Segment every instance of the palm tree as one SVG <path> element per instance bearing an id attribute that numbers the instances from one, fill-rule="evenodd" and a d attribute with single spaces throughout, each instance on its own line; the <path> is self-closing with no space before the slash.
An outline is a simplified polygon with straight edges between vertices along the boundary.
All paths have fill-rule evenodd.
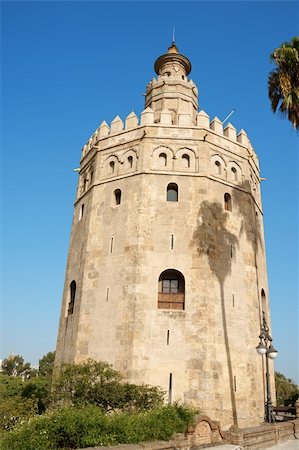
<path id="1" fill-rule="evenodd" d="M 295 37 L 289 42 L 284 43 L 272 53 L 270 58 L 277 66 L 274 70 L 270 72 L 268 82 L 268 93 L 271 103 L 272 111 L 275 112 L 279 105 L 279 110 L 281 114 L 288 117 L 295 129 L 299 130 L 299 37 Z"/>

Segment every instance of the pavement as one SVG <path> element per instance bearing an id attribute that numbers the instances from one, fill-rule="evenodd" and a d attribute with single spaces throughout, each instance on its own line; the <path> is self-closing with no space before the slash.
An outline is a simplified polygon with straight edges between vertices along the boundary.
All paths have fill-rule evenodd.
<path id="1" fill-rule="evenodd" d="M 231 444 L 226 444 L 222 445 L 219 445 L 211 447 L 209 447 L 209 450 L 239 450 L 240 448 L 240 446 L 239 445 Z"/>
<path id="2" fill-rule="evenodd" d="M 271 450 L 299 450 L 299 441 L 298 439 L 294 439 L 294 440 L 285 441 L 285 442 L 278 444 L 272 447 L 271 446 Z"/>
<path id="3" fill-rule="evenodd" d="M 299 440 L 295 439 L 293 440 L 285 441 L 285 442 L 269 447 L 269 450 L 299 450 Z M 224 444 L 226 445 L 219 445 L 211 447 L 209 447 L 209 450 L 239 450 L 241 446 L 229 444 Z"/>

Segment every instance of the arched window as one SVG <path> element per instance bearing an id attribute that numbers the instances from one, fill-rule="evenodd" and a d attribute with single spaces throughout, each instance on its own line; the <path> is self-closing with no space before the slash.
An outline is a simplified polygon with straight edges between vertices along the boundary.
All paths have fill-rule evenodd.
<path id="1" fill-rule="evenodd" d="M 159 153 L 159 161 L 160 167 L 166 167 L 167 165 L 167 155 L 165 153 L 161 153 L 160 155 Z"/>
<path id="2" fill-rule="evenodd" d="M 232 179 L 235 181 L 237 181 L 238 176 L 237 171 L 238 170 L 234 167 L 231 168 Z"/>
<path id="3" fill-rule="evenodd" d="M 221 163 L 219 161 L 215 161 L 215 170 L 216 174 L 221 175 Z"/>
<path id="4" fill-rule="evenodd" d="M 115 162 L 114 161 L 110 161 L 109 165 L 110 167 L 110 172 L 111 174 L 114 173 L 115 167 Z"/>
<path id="5" fill-rule="evenodd" d="M 189 155 L 185 154 L 184 155 L 183 153 L 182 158 L 183 167 L 188 168 L 190 167 L 190 159 Z"/>
<path id="6" fill-rule="evenodd" d="M 227 211 L 232 211 L 232 203 L 230 194 L 226 193 L 224 195 L 224 209 Z"/>
<path id="7" fill-rule="evenodd" d="M 121 203 L 121 191 L 120 189 L 116 189 L 114 192 L 115 200 L 115 204 L 118 205 Z"/>
<path id="8" fill-rule="evenodd" d="M 165 309 L 184 310 L 185 304 L 185 283 L 184 276 L 180 272 L 173 269 L 169 269 L 161 273 L 159 279 L 158 288 L 159 286 L 158 295 L 158 309 Z"/>
<path id="9" fill-rule="evenodd" d="M 133 156 L 128 156 L 127 160 L 128 162 L 128 167 L 131 168 L 133 167 Z"/>
<path id="10" fill-rule="evenodd" d="M 72 315 L 74 310 L 75 299 L 76 293 L 76 282 L 73 280 L 70 284 L 70 298 L 68 308 L 68 315 Z"/>
<path id="11" fill-rule="evenodd" d="M 178 201 L 178 187 L 176 183 L 169 183 L 167 187 L 167 201 L 176 202 Z"/>

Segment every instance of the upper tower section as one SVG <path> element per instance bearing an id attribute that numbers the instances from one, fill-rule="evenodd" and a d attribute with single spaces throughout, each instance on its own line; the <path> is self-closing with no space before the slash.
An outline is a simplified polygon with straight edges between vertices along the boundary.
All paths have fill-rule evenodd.
<path id="1" fill-rule="evenodd" d="M 198 91 L 195 83 L 187 78 L 191 70 L 191 64 L 188 58 L 179 53 L 177 46 L 172 41 L 172 45 L 168 48 L 168 52 L 160 56 L 155 63 L 154 68 L 158 76 L 156 80 L 155 77 L 147 86 L 145 100 L 145 108 L 151 107 L 155 115 L 155 121 L 159 122 L 161 113 L 164 109 L 171 112 L 172 120 L 172 124 L 177 125 L 177 124 L 188 125 L 196 124 L 196 116 L 198 109 Z"/>

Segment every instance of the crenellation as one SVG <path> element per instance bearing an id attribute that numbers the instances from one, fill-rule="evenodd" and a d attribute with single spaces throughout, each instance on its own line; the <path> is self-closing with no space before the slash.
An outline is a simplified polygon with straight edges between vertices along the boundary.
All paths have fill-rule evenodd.
<path id="1" fill-rule="evenodd" d="M 91 150 L 92 146 L 92 143 L 91 138 L 90 138 L 87 143 L 87 153 Z"/>
<path id="2" fill-rule="evenodd" d="M 210 125 L 211 130 L 215 131 L 218 134 L 223 134 L 223 124 L 221 120 L 216 116 L 212 121 Z"/>
<path id="3" fill-rule="evenodd" d="M 210 116 L 203 110 L 201 110 L 201 111 L 197 113 L 196 120 L 196 122 L 197 126 L 204 127 L 209 129 L 210 127 Z"/>
<path id="4" fill-rule="evenodd" d="M 244 130 L 245 129 L 241 129 L 238 134 L 237 137 L 237 142 L 247 147 L 248 147 L 249 142 L 247 134 Z"/>
<path id="5" fill-rule="evenodd" d="M 223 132 L 224 136 L 228 137 L 230 140 L 235 141 L 237 140 L 237 132 L 235 127 L 230 123 L 229 122 L 225 128 L 224 128 Z"/>
<path id="6" fill-rule="evenodd" d="M 90 141 L 91 145 L 90 143 L 91 148 L 93 148 L 94 144 L 95 146 L 98 140 L 98 138 L 97 129 L 94 134 L 91 136 Z"/>
<path id="7" fill-rule="evenodd" d="M 102 138 L 107 137 L 110 131 L 110 129 L 108 125 L 104 119 L 98 129 L 99 130 L 98 132 L 99 138 Z"/>
<path id="8" fill-rule="evenodd" d="M 135 138 L 135 130 L 141 129 L 145 126 L 153 126 L 154 133 L 165 137 L 170 134 L 173 138 L 181 136 L 180 128 L 184 126 L 185 134 L 184 139 L 190 139 L 192 136 L 200 138 L 196 130 L 202 128 L 212 131 L 218 135 L 225 137 L 228 142 L 223 142 L 216 140 L 210 135 L 211 142 L 243 157 L 249 157 L 258 169 L 258 160 L 253 148 L 244 130 L 240 130 L 237 138 L 236 128 L 229 122 L 221 134 L 223 126 L 220 120 L 216 116 L 210 125 L 209 115 L 203 110 L 197 113 L 196 120 L 196 125 L 193 124 L 190 114 L 179 114 L 177 126 L 173 124 L 173 113 L 167 109 L 163 109 L 156 120 L 154 112 L 149 106 L 140 114 L 140 124 L 136 114 L 132 112 L 127 116 L 124 124 L 118 116 L 111 123 L 112 132 L 104 120 L 89 140 L 82 150 L 82 160 L 94 146 L 99 150 L 122 144 Z M 144 128 L 143 134 L 136 134 L 137 139 L 149 133 Z M 104 138 L 111 138 L 103 144 L 99 142 Z M 171 126 L 173 131 L 167 128 Z M 246 154 L 244 147 L 247 147 Z M 233 146 L 229 142 L 236 144 Z"/>
<path id="9" fill-rule="evenodd" d="M 119 132 L 123 130 L 124 126 L 124 124 L 120 117 L 117 115 L 113 120 L 110 125 L 110 134 L 118 133 Z"/>
<path id="10" fill-rule="evenodd" d="M 147 107 L 144 111 L 141 112 L 141 117 L 140 124 L 143 125 L 149 125 L 154 123 L 154 112 L 151 107 Z"/>
<path id="11" fill-rule="evenodd" d="M 138 127 L 138 118 L 136 114 L 132 111 L 126 118 L 125 123 L 125 129 L 129 129 L 133 128 Z"/>

